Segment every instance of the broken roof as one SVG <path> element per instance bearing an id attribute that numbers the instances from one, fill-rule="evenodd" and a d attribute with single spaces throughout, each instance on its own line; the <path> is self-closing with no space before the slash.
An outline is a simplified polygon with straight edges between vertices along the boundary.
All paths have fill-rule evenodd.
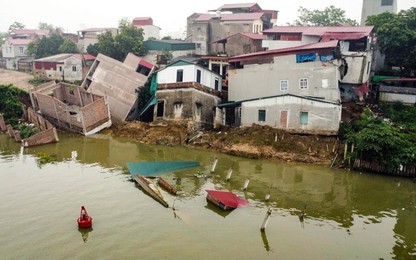
<path id="1" fill-rule="evenodd" d="M 370 35 L 374 28 L 374 26 L 306 26 L 308 27 L 300 26 L 276 26 L 269 29 L 263 31 L 264 34 L 287 33 L 300 33 L 306 35 L 318 36 L 322 36 L 326 33 L 363 33 L 367 35 Z"/>
<path id="2" fill-rule="evenodd" d="M 254 60 L 259 58 L 263 58 L 279 56 L 287 55 L 296 53 L 300 51 L 311 51 L 321 49 L 327 49 L 334 48 L 338 46 L 338 40 L 334 40 L 330 41 L 322 42 L 292 47 L 270 50 L 240 55 L 233 57 L 228 60 L 230 62 L 237 62 L 241 61 Z"/>

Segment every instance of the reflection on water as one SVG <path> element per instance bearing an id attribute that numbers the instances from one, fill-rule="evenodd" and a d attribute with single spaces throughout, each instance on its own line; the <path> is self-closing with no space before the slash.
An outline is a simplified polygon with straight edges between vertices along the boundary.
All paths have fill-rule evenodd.
<path id="1" fill-rule="evenodd" d="M 294 165 L 262 160 L 252 160 L 180 147 L 151 146 L 138 144 L 127 139 L 100 135 L 89 137 L 60 133 L 60 143 L 23 149 L 4 134 L 0 137 L 0 223 L 8 223 L 8 217 L 18 214 L 17 223 L 26 228 L 13 233 L 12 241 L 7 241 L 0 236 L 0 252 L 6 252 L 5 258 L 99 258 L 138 259 L 137 242 L 143 241 L 148 247 L 139 249 L 145 259 L 231 259 L 266 259 L 270 257 L 288 259 L 379 259 L 416 259 L 416 184 L 411 180 L 345 171 L 310 165 Z M 178 191 L 177 197 L 164 193 L 172 208 L 166 210 L 148 196 L 139 191 L 129 176 L 126 166 L 127 161 L 190 160 L 200 162 L 201 167 L 167 174 L 165 180 L 175 184 Z M 89 231 L 79 230 L 83 240 L 94 249 L 71 256 L 71 231 L 65 229 L 65 208 L 76 207 L 82 203 L 94 206 L 97 220 L 93 241 L 88 240 Z M 42 221 L 40 217 L 34 217 L 41 209 L 48 210 L 48 205 L 55 205 L 57 224 L 67 236 L 33 247 L 30 232 Z M 216 189 L 229 190 L 250 201 L 250 206 L 230 212 L 223 211 L 205 201 L 205 189 Z M 273 210 L 266 232 L 261 232 L 261 242 L 257 234 L 266 211 L 270 206 Z M 55 162 L 38 165 L 39 153 L 53 158 Z M 22 246 L 28 249 L 23 257 L 16 256 L 13 250 Z M 39 255 L 38 248 L 55 248 L 49 256 Z M 246 192 L 242 189 L 247 178 L 251 182 Z M 214 158 L 218 158 L 215 172 L 211 173 Z M 123 242 L 123 247 L 118 250 L 115 246 L 115 241 Z M 6 230 L 16 230 L 16 226 L 6 225 Z M 230 167 L 232 171 L 232 177 L 227 181 Z M 68 251 L 60 247 L 68 243 Z M 165 250 L 174 255 L 163 255 Z M 54 235 L 44 233 L 45 237 Z"/>
<path id="2" fill-rule="evenodd" d="M 93 231 L 93 230 L 92 226 L 91 228 L 79 228 L 78 230 L 81 234 L 82 239 L 85 244 L 88 240 L 89 233 Z"/>

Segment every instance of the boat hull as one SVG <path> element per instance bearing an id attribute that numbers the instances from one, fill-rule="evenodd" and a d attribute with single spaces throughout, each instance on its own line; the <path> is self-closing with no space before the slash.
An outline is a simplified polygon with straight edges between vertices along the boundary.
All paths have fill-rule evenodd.
<path id="1" fill-rule="evenodd" d="M 158 189 L 154 184 L 152 181 L 145 177 L 139 175 L 135 175 L 134 178 L 135 180 L 141 188 L 153 198 L 160 203 L 165 207 L 169 207 L 169 204 L 167 203 Z"/>

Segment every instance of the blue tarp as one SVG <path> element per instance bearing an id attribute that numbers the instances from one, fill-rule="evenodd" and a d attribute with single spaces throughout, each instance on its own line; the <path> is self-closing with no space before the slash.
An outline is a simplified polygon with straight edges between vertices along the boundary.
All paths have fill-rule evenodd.
<path id="1" fill-rule="evenodd" d="M 307 53 L 305 54 L 297 54 L 296 57 L 296 62 L 299 63 L 313 61 L 317 60 L 316 59 L 316 53 Z"/>
<path id="2" fill-rule="evenodd" d="M 138 174 L 146 176 L 153 176 L 178 170 L 194 167 L 200 166 L 199 162 L 189 161 L 158 161 L 154 162 L 130 162 L 126 164 L 129 170 L 131 175 L 135 175 Z"/>
<path id="3" fill-rule="evenodd" d="M 320 61 L 325 62 L 334 60 L 334 55 L 332 54 L 328 54 L 326 55 L 320 55 Z"/>

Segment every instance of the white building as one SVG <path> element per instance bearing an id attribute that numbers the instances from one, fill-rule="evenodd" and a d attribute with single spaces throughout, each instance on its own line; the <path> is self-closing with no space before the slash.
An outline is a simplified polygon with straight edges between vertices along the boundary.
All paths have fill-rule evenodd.
<path id="1" fill-rule="evenodd" d="M 160 38 L 160 32 L 161 28 L 157 26 L 153 25 L 153 19 L 150 17 L 137 17 L 133 19 L 133 25 L 139 28 L 143 29 L 143 36 L 144 40 L 152 39 L 159 40 Z"/>

